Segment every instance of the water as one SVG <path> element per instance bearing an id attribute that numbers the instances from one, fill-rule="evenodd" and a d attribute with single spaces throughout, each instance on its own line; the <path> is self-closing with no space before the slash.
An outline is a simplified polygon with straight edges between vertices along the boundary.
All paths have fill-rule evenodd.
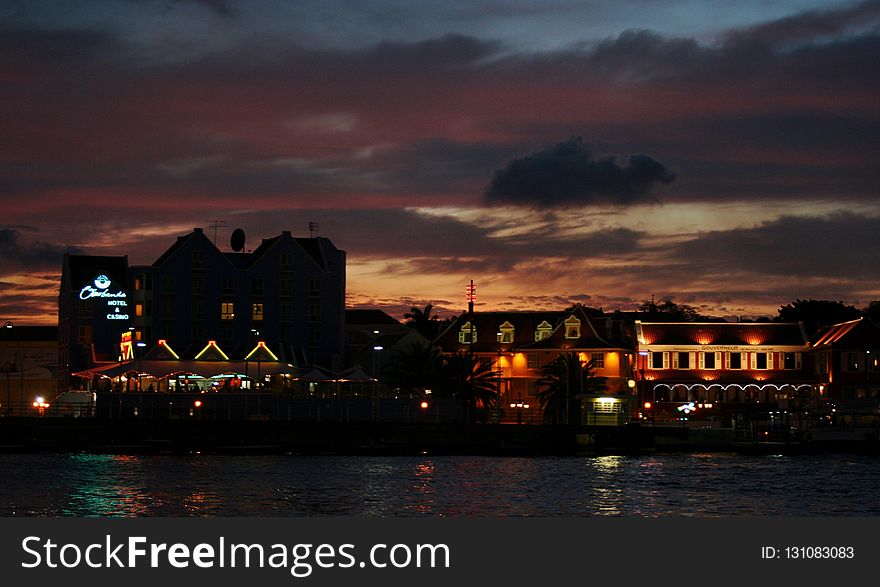
<path id="1" fill-rule="evenodd" d="M 0 459 L 0 515 L 9 516 L 487 516 L 735 516 L 746 515 L 811 516 L 880 516 L 880 458 L 848 455 L 784 456 L 743 456 L 731 454 L 521 458 L 458 456 L 389 457 L 309 456 L 278 455 L 274 456 L 129 456 L 94 454 L 1 454 Z"/>

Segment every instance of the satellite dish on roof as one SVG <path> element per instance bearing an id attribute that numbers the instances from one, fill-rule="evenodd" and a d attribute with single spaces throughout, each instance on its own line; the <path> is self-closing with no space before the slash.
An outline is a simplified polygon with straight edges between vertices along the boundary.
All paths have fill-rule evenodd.
<path id="1" fill-rule="evenodd" d="M 245 245 L 245 233 L 242 228 L 237 228 L 232 232 L 230 240 L 230 245 L 233 251 L 239 252 L 243 250 Z"/>

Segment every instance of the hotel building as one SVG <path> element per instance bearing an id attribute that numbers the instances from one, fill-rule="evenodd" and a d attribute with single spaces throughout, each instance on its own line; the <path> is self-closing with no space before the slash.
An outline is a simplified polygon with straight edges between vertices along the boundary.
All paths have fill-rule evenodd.
<path id="1" fill-rule="evenodd" d="M 806 358 L 809 347 L 802 323 L 651 323 L 635 321 L 638 360 L 636 372 L 641 405 L 644 409 L 643 417 L 659 420 L 704 419 L 729 422 L 732 413 L 756 410 L 799 409 L 807 405 L 812 397 L 814 378 L 806 367 Z"/>

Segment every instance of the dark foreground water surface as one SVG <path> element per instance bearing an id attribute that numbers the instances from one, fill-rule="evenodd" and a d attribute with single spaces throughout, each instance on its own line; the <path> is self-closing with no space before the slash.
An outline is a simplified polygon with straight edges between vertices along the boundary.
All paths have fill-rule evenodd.
<path id="1" fill-rule="evenodd" d="M 731 454 L 681 454 L 634 457 L 621 456 L 546 458 L 446 456 L 401 457 L 339 456 L 130 456 L 87 454 L 1 454 L 0 459 L 0 515 L 9 516 L 336 516 L 585 516 L 608 515 L 664 516 L 728 516 L 753 515 L 810 516 L 880 516 L 880 459 L 849 455 L 785 456 L 743 456 Z"/>

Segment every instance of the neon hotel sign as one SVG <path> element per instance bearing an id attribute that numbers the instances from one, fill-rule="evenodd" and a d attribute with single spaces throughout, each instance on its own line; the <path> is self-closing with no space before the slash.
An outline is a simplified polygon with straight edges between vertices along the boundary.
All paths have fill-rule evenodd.
<path id="1" fill-rule="evenodd" d="M 101 298 L 107 300 L 108 313 L 105 317 L 109 320 L 128 320 L 129 316 L 127 312 L 127 295 L 123 290 L 114 291 L 110 291 L 110 287 L 113 282 L 105 275 L 101 274 L 94 280 L 93 284 L 88 284 L 81 289 L 78 297 L 82 300 L 88 300 L 94 298 Z"/>

